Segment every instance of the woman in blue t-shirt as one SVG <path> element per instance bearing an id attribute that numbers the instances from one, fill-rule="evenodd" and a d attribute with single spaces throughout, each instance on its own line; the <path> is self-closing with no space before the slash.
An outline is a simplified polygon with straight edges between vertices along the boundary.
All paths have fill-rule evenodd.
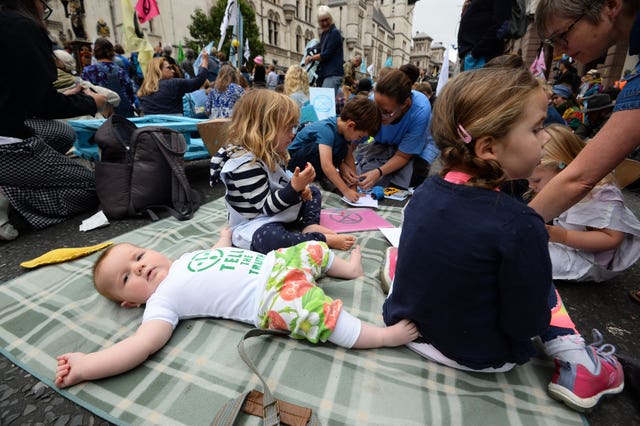
<path id="1" fill-rule="evenodd" d="M 433 144 L 428 132 L 428 128 L 431 115 L 431 108 L 428 98 L 420 92 L 412 90 L 412 81 L 404 72 L 397 70 L 390 70 L 377 83 L 374 90 L 374 99 L 380 111 L 382 127 L 374 138 L 374 142 L 364 146 L 358 154 L 359 159 L 357 171 L 360 179 L 359 186 L 366 191 L 376 185 L 387 186 L 391 185 L 401 188 L 408 188 L 410 183 L 413 171 L 413 158 L 426 152 L 428 140 Z M 434 160 L 437 153 L 435 149 L 435 155 L 431 157 L 429 162 Z"/>

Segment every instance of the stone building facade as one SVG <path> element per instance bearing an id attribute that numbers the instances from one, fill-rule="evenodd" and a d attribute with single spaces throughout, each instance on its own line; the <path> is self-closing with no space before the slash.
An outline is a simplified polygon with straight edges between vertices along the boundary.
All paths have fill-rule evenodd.
<path id="1" fill-rule="evenodd" d="M 281 68 L 301 61 L 306 44 L 313 39 L 319 39 L 317 25 L 317 9 L 320 4 L 326 4 L 331 8 L 336 26 L 343 32 L 345 61 L 358 54 L 362 55 L 367 66 L 373 63 L 375 74 L 390 57 L 395 68 L 410 61 L 412 23 L 415 0 L 248 0 L 256 15 L 256 20 L 265 48 L 265 60 L 269 63 L 276 62 Z M 54 0 L 49 3 L 54 11 L 48 22 L 49 29 L 62 45 L 68 43 L 87 44 L 104 34 L 115 43 L 122 43 L 123 38 L 120 0 Z M 176 45 L 190 37 L 187 27 L 191 21 L 191 15 L 198 7 L 207 13 L 217 0 L 156 0 L 161 14 L 140 26 L 153 46 L 159 43 Z M 70 4 L 77 5 L 72 8 L 74 13 L 70 13 Z M 78 30 L 79 22 L 85 32 Z"/>

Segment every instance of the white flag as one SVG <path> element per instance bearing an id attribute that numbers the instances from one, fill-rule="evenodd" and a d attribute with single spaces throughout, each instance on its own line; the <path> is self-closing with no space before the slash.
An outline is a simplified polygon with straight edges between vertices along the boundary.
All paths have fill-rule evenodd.
<path id="1" fill-rule="evenodd" d="M 243 55 L 246 60 L 249 61 L 251 53 L 250 54 L 249 42 L 248 38 L 246 39 L 245 40 L 245 48 L 244 55 Z"/>
<path id="2" fill-rule="evenodd" d="M 373 63 L 367 67 L 367 71 L 369 75 L 374 76 L 374 68 Z"/>
<path id="3" fill-rule="evenodd" d="M 444 53 L 443 59 L 437 86 L 436 91 L 436 96 L 439 96 L 442 90 L 448 81 L 449 75 L 449 47 L 447 47 Z"/>
<path id="4" fill-rule="evenodd" d="M 226 34 L 227 29 L 229 25 L 233 26 L 237 25 L 238 15 L 238 5 L 236 0 L 228 0 L 223 19 L 220 29 L 221 36 L 217 50 L 220 50 L 223 44 Z"/>

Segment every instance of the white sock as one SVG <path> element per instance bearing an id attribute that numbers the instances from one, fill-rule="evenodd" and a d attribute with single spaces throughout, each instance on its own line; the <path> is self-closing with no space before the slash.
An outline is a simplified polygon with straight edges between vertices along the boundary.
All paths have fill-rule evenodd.
<path id="1" fill-rule="evenodd" d="M 544 345 L 546 354 L 553 358 L 557 358 L 562 361 L 580 364 L 586 368 L 594 375 L 596 371 L 596 366 L 589 355 L 585 346 L 584 339 L 579 335 L 564 335 L 543 343 Z"/>

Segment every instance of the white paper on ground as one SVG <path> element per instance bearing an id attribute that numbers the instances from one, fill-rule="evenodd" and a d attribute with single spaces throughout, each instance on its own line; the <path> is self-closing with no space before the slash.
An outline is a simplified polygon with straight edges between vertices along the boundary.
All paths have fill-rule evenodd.
<path id="1" fill-rule="evenodd" d="M 401 230 L 402 229 L 397 227 L 395 228 L 379 228 L 380 230 L 383 234 L 389 241 L 394 247 L 398 247 L 400 238 Z"/>
<path id="2" fill-rule="evenodd" d="M 79 227 L 79 230 L 83 232 L 89 231 L 95 229 L 109 225 L 109 221 L 101 209 L 99 212 L 88 218 L 84 220 Z"/>
<path id="3" fill-rule="evenodd" d="M 372 198 L 371 195 L 367 194 L 367 195 L 360 197 L 358 201 L 357 202 L 353 202 L 348 199 L 345 197 L 342 198 L 342 202 L 343 201 L 350 205 L 357 207 L 369 207 L 378 208 L 378 200 Z"/>

